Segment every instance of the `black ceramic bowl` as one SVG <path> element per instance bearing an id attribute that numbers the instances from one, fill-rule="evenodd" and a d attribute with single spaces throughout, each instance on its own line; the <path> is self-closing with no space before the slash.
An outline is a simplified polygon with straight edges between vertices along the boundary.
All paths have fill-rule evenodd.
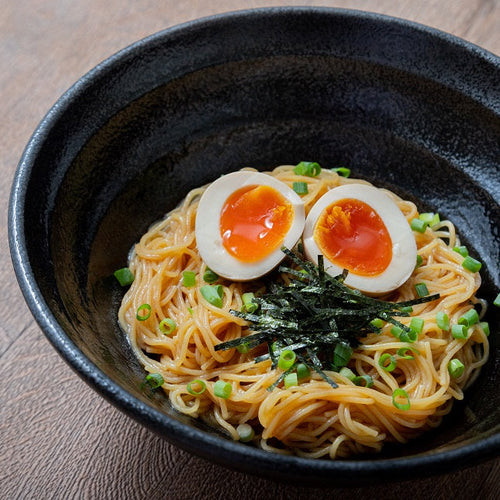
<path id="1" fill-rule="evenodd" d="M 500 287 L 499 267 L 500 175 L 500 61 L 496 56 L 451 36 L 404 21 L 359 12 L 313 8 L 276 8 L 228 14 L 193 22 L 158 33 L 121 51 L 84 76 L 56 103 L 35 132 L 19 164 L 12 191 L 9 216 L 11 249 L 16 273 L 29 307 L 49 340 L 76 372 L 111 403 L 177 446 L 225 466 L 275 479 L 327 486 L 414 477 L 454 470 L 498 455 L 500 444 L 499 310 L 490 309 L 492 357 L 463 404 L 458 404 L 439 429 L 406 446 L 388 446 L 381 455 L 343 461 L 311 460 L 273 454 L 232 441 L 201 423 L 174 412 L 163 395 L 147 396 L 140 388 L 144 375 L 117 323 L 116 314 L 123 292 L 111 273 L 126 264 L 128 251 L 149 225 L 175 206 L 189 190 L 245 165 L 263 169 L 307 159 L 317 161 L 326 167 L 348 165 L 356 175 L 416 201 L 423 210 L 434 210 L 454 222 L 468 247 L 483 262 L 481 295 L 491 301 Z"/>

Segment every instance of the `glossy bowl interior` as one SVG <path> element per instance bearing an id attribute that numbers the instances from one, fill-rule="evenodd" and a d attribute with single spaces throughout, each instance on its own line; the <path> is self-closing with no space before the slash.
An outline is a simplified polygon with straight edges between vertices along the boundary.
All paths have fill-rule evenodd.
<path id="1" fill-rule="evenodd" d="M 163 394 L 147 395 L 140 388 L 144 375 L 117 323 L 116 314 L 123 293 L 111 273 L 126 264 L 128 251 L 149 225 L 175 206 L 190 189 L 244 166 L 266 169 L 307 159 L 320 162 L 324 167 L 349 166 L 356 177 L 362 177 L 417 202 L 422 209 L 437 211 L 454 222 L 464 241 L 483 263 L 481 296 L 491 300 L 500 288 L 500 157 L 499 58 L 444 33 L 399 20 L 360 12 L 312 8 L 277 8 L 227 14 L 182 25 L 140 41 L 107 60 L 76 83 L 49 112 L 28 144 L 13 183 L 9 216 L 11 252 L 19 283 L 36 320 L 59 353 L 87 382 L 114 405 L 176 445 L 215 462 L 261 476 L 316 485 L 342 485 L 419 476 L 454 470 L 497 455 L 500 449 L 499 311 L 490 309 L 492 357 L 475 384 L 440 428 L 405 446 L 388 446 L 381 455 L 341 461 L 311 460 L 272 454 L 232 441 L 198 421 L 174 412 Z"/>

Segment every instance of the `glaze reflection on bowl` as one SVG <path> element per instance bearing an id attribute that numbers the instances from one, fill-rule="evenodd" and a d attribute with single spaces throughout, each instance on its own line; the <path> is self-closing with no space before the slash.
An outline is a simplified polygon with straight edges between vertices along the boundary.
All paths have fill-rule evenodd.
<path id="1" fill-rule="evenodd" d="M 282 164 L 314 159 L 326 167 L 349 166 L 355 175 L 387 188 L 453 221 L 466 244 L 483 263 L 481 296 L 491 301 L 500 287 L 500 155 L 500 60 L 496 56 L 451 36 L 412 23 L 362 12 L 315 8 L 272 8 L 232 13 L 196 21 L 161 32 L 122 50 L 82 78 L 56 103 L 35 132 L 21 159 L 12 190 L 9 216 L 11 252 L 19 283 L 35 318 L 52 344 L 81 377 L 115 406 L 179 447 L 225 466 L 261 476 L 316 485 L 344 485 L 415 477 L 450 471 L 497 456 L 500 450 L 500 378 L 498 340 L 500 317 L 498 308 L 491 308 L 487 316 L 491 326 L 491 358 L 463 403 L 458 403 L 440 428 L 405 446 L 387 446 L 381 455 L 334 461 L 306 459 L 269 453 L 231 440 L 197 420 L 174 412 L 163 394 L 148 395 L 140 390 L 144 375 L 117 323 L 116 315 L 123 292 L 111 273 L 126 264 L 128 251 L 149 225 L 175 206 L 189 190 L 247 165 L 263 170 Z"/>

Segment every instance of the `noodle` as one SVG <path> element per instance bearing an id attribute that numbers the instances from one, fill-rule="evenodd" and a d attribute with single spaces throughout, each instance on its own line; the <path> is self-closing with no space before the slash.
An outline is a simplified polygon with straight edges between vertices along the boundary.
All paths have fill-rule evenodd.
<path id="1" fill-rule="evenodd" d="M 119 311 L 119 321 L 137 357 L 148 373 L 161 373 L 171 403 L 179 412 L 201 418 L 238 440 L 236 426 L 248 422 L 256 431 L 255 442 L 264 449 L 314 458 L 327 457 L 334 459 L 369 451 L 380 451 L 386 441 L 403 443 L 438 425 L 445 414 L 449 412 L 453 399 L 463 399 L 463 389 L 473 381 L 488 357 L 488 339 L 479 324 L 472 326 L 467 340 L 455 339 L 450 332 L 441 330 L 436 323 L 436 313 L 443 310 L 453 323 L 474 304 L 480 304 L 484 314 L 484 304 L 474 296 L 480 284 L 479 274 L 462 269 L 460 255 L 451 249 L 460 243 L 452 222 L 444 221 L 423 234 L 415 233 L 418 252 L 423 261 L 406 283 L 386 297 L 394 302 L 415 299 L 414 285 L 425 280 L 430 294 L 439 293 L 441 299 L 414 306 L 412 315 L 424 319 L 424 329 L 412 347 L 420 353 L 412 359 L 398 359 L 396 369 L 390 373 L 378 365 L 382 353 L 394 354 L 405 345 L 390 333 L 390 324 L 385 325 L 381 334 L 369 334 L 354 351 L 348 366 L 358 374 L 372 376 L 374 387 L 358 386 L 337 372 L 326 372 L 339 386 L 335 390 L 314 372 L 307 381 L 286 389 L 279 385 L 271 391 L 266 390 L 277 378 L 279 370 L 272 369 L 270 360 L 255 363 L 253 355 L 239 353 L 236 349 L 214 350 L 217 344 L 247 334 L 246 322 L 230 313 L 230 309 L 241 310 L 243 292 L 263 290 L 259 282 L 243 283 L 224 281 L 223 306 L 219 308 L 208 303 L 201 295 L 199 286 L 185 287 L 182 282 L 182 271 L 195 271 L 199 285 L 206 268 L 197 250 L 194 231 L 197 206 L 204 187 L 190 192 L 180 206 L 150 228 L 133 249 L 129 265 L 135 279 L 124 298 Z M 334 172 L 323 170 L 318 177 L 297 176 L 290 165 L 275 168 L 271 174 L 290 186 L 297 180 L 307 183 L 309 193 L 303 196 L 306 213 L 326 191 L 341 184 L 368 182 L 341 177 Z M 398 205 L 408 221 L 418 216 L 416 205 L 385 191 Z M 397 409 L 393 403 L 393 391 L 400 387 L 407 392 L 412 406 L 406 410 Z M 231 384 L 232 394 L 227 400 L 214 395 L 214 383 L 220 379 Z M 450 378 L 448 363 L 455 357 L 465 365 L 464 373 L 458 378 Z M 171 336 L 164 335 L 158 328 L 163 318 L 172 318 L 178 326 Z M 200 395 L 189 394 L 187 384 L 196 379 L 204 380 L 207 389 Z M 136 320 L 136 311 L 144 302 L 151 305 L 152 315 L 145 321 Z M 409 324 L 411 318 L 401 318 L 403 324 Z"/>

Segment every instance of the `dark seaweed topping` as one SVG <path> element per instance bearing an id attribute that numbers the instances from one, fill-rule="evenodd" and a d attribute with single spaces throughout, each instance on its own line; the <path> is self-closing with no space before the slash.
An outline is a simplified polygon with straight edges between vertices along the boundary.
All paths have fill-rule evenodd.
<path id="1" fill-rule="evenodd" d="M 323 256 L 318 256 L 318 265 L 302 260 L 298 255 L 286 248 L 281 249 L 297 267 L 279 266 L 279 272 L 288 274 L 290 282 L 271 282 L 267 284 L 266 292 L 263 296 L 252 299 L 260 307 L 253 313 L 231 310 L 232 314 L 249 322 L 252 333 L 247 336 L 220 343 L 215 346 L 215 350 L 224 350 L 244 345 L 251 349 L 261 344 L 267 344 L 267 353 L 255 358 L 256 363 L 270 358 L 275 369 L 280 355 L 284 349 L 293 350 L 297 356 L 297 362 L 306 364 L 310 370 L 314 370 L 333 387 L 337 387 L 336 383 L 326 375 L 325 370 L 338 371 L 340 367 L 334 364 L 334 355 L 336 346 L 341 343 L 352 348 L 360 345 L 360 339 L 371 333 L 380 333 L 381 329 L 370 322 L 378 318 L 397 326 L 409 334 L 410 328 L 394 318 L 409 316 L 408 307 L 439 299 L 439 294 L 431 295 L 404 302 L 390 302 L 367 296 L 343 284 L 348 274 L 347 270 L 334 277 L 325 272 Z M 270 389 L 274 389 L 292 369 L 282 373 Z"/>

